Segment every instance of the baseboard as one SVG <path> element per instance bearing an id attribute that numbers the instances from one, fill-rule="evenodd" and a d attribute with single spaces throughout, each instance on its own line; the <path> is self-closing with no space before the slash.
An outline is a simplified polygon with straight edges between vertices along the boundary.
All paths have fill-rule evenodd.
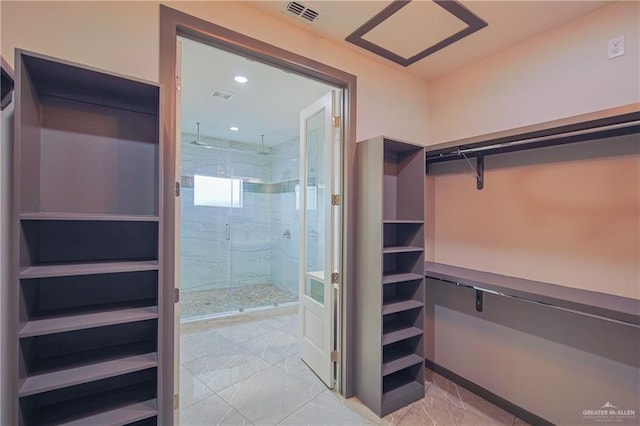
<path id="1" fill-rule="evenodd" d="M 435 372 L 457 384 L 478 395 L 497 406 L 514 415 L 520 419 L 532 425 L 552 425 L 554 424 L 509 401 L 472 382 L 457 374 L 437 364 L 430 360 L 425 359 L 425 366 Z"/>

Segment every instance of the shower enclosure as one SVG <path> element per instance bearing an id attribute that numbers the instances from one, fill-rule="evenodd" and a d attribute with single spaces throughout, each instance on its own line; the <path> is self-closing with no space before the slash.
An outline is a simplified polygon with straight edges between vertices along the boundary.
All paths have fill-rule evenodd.
<path id="1" fill-rule="evenodd" d="M 208 138 L 201 139 L 182 134 L 181 155 L 181 292 L 181 316 L 183 320 L 243 311 L 247 309 L 286 304 L 297 301 L 298 248 L 299 218 L 296 189 L 298 182 L 298 139 L 287 141 L 273 147 L 264 147 Z"/>

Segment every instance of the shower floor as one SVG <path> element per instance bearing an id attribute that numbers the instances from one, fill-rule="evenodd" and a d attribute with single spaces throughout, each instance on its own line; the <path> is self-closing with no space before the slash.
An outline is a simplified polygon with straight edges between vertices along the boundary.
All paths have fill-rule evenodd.
<path id="1" fill-rule="evenodd" d="M 237 312 L 246 309 L 268 306 L 272 306 L 297 301 L 298 296 L 271 284 L 261 284 L 233 287 L 229 287 L 200 290 L 186 290 L 181 293 L 181 318 L 185 319 L 229 312 Z"/>

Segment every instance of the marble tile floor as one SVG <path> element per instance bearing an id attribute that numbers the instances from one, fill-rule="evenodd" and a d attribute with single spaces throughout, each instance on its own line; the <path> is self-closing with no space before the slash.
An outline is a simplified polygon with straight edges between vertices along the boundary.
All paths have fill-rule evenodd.
<path id="1" fill-rule="evenodd" d="M 180 412 L 180 424 L 184 426 L 227 425 L 394 425 L 402 426 L 425 425 L 520 425 L 525 423 L 480 397 L 425 368 L 425 398 L 380 419 L 356 398 L 346 400 L 326 387 L 299 358 L 297 338 L 297 306 L 287 306 L 267 310 L 244 313 L 233 316 L 181 324 Z"/>
<path id="2" fill-rule="evenodd" d="M 181 295 L 181 318 L 187 319 L 201 316 L 219 314 L 227 312 L 238 312 L 240 308 L 245 309 L 283 304 L 297 301 L 297 296 L 272 284 L 258 284 L 252 285 L 196 290 L 182 290 Z"/>

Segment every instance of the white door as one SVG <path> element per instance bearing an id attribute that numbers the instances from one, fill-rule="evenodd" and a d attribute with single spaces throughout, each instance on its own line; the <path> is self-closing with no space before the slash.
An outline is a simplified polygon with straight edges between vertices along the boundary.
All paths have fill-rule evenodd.
<path id="1" fill-rule="evenodd" d="M 336 292 L 332 283 L 332 274 L 339 272 L 339 247 L 337 235 L 340 205 L 332 206 L 332 194 L 339 194 L 340 185 L 339 178 L 340 138 L 339 127 L 334 127 L 334 123 L 339 125 L 340 119 L 335 120 L 334 106 L 339 104 L 339 91 L 331 91 L 308 107 L 300 113 L 300 182 L 297 190 L 299 203 L 301 226 L 299 288 L 299 320 L 300 354 L 302 359 L 330 389 L 334 384 L 334 365 L 331 360 L 331 353 L 335 346 L 334 332 L 335 326 L 335 302 Z"/>

